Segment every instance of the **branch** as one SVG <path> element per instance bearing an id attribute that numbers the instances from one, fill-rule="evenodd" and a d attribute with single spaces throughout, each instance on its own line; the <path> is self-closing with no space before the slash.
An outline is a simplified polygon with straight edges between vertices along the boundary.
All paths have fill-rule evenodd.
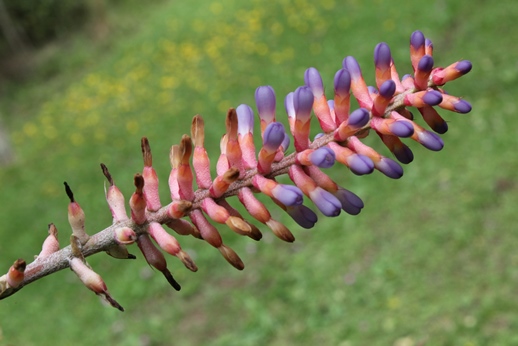
<path id="1" fill-rule="evenodd" d="M 126 202 L 105 164 L 100 166 L 109 184 L 105 195 L 113 217 L 113 224 L 90 237 L 84 230 L 85 215 L 66 182 L 65 189 L 70 201 L 68 208 L 69 223 L 72 229 L 71 244 L 61 249 L 57 240 L 57 230 L 53 224 L 49 225 L 49 234 L 35 260 L 27 265 L 23 259 L 18 259 L 0 279 L 0 299 L 6 298 L 32 282 L 69 266 L 88 288 L 119 310 L 124 310 L 111 296 L 101 277 L 92 270 L 84 258 L 103 251 L 118 259 L 134 259 L 126 247 L 136 242 L 146 261 L 161 272 L 173 288 L 180 290 L 180 286 L 168 269 L 163 251 L 178 258 L 192 272 L 198 268 L 174 236 L 164 229 L 164 225 L 181 235 L 190 235 L 205 241 L 217 249 L 230 264 L 240 270 L 245 266 L 236 253 L 224 244 L 218 230 L 212 223 L 224 224 L 237 234 L 260 240 L 263 234 L 226 201 L 234 195 L 253 218 L 266 226 L 281 240 L 292 242 L 296 239 L 286 226 L 272 218 L 268 208 L 255 197 L 256 192 L 267 195 L 303 228 L 312 228 L 319 218 L 314 211 L 303 204 L 304 196 L 313 202 L 324 216 L 335 217 L 343 211 L 352 215 L 359 214 L 364 205 L 360 198 L 334 181 L 320 169 L 332 167 L 337 162 L 346 166 L 353 174 L 364 175 L 377 170 L 395 180 L 403 176 L 403 168 L 394 160 L 384 156 L 361 141 L 373 131 L 401 164 L 409 164 L 413 159 L 413 152 L 400 138 L 409 138 L 434 151 L 442 150 L 443 142 L 439 134 L 447 132 L 447 124 L 434 107 L 466 114 L 472 109 L 469 103 L 444 91 L 443 85 L 471 71 L 471 63 L 465 59 L 444 68 L 433 66 L 432 43 L 418 30 L 410 37 L 410 55 L 414 74 L 399 78 L 388 45 L 380 42 L 375 49 L 376 87 L 368 87 L 363 79 L 360 67 L 353 57 L 346 57 L 334 80 L 334 98 L 327 101 L 320 75 L 315 68 L 309 68 L 304 75 L 305 84 L 287 95 L 284 103 L 289 122 L 289 132 L 276 119 L 276 97 L 272 86 L 257 87 L 255 95 L 261 130 L 262 146 L 256 150 L 253 137 L 254 113 L 251 107 L 242 105 L 228 111 L 226 118 L 226 132 L 221 139 L 215 179 L 210 170 L 210 161 L 204 142 L 204 120 L 197 114 L 192 120 L 191 137 L 184 135 L 179 144 L 173 145 L 170 154 L 171 170 L 168 182 L 172 202 L 163 207 L 159 195 L 159 184 L 148 139 L 143 137 L 141 143 L 144 166 L 142 173 L 134 176 L 135 191 L 129 200 L 130 217 L 126 210 Z M 407 107 L 415 107 L 432 131 L 427 130 L 413 121 L 414 117 Z M 323 131 L 312 140 L 309 136 L 312 113 Z M 287 174 L 294 185 L 279 184 L 275 178 Z M 350 94 L 359 102 L 360 108 L 350 112 Z M 292 138 L 295 152 L 286 154 Z"/>

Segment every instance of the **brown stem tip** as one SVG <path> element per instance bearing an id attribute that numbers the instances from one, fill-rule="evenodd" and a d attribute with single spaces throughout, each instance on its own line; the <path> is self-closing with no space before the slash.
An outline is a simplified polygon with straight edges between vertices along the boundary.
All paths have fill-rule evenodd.
<path id="1" fill-rule="evenodd" d="M 147 137 L 142 137 L 141 141 L 141 145 L 143 157 L 144 165 L 147 167 L 151 167 L 152 165 L 152 155 L 150 146 Z"/>
<path id="2" fill-rule="evenodd" d="M 102 163 L 100 164 L 101 168 L 104 175 L 106 177 L 112 187 L 114 184 L 114 182 L 112 177 L 106 165 Z"/>

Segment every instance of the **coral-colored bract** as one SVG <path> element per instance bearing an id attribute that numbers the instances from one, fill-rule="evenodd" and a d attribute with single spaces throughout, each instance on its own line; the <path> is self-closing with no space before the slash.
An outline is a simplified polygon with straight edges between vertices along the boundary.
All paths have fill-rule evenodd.
<path id="1" fill-rule="evenodd" d="M 359 196 L 341 186 L 322 171 L 338 162 L 350 169 L 353 174 L 364 175 L 377 170 L 394 180 L 403 176 L 403 169 L 399 163 L 408 164 L 413 160 L 413 153 L 403 140 L 413 140 L 433 151 L 442 150 L 444 143 L 439 135 L 447 131 L 448 125 L 434 107 L 459 113 L 468 113 L 472 108 L 468 102 L 445 92 L 443 85 L 468 73 L 472 67 L 468 60 L 458 61 L 444 68 L 434 67 L 433 46 L 423 33 L 416 31 L 410 37 L 411 75 L 405 75 L 400 79 L 387 43 L 379 43 L 374 50 L 375 87 L 367 86 L 359 64 L 352 56 L 345 57 L 342 69 L 335 73 L 332 99 L 327 99 L 320 74 L 316 68 L 310 67 L 303 76 L 305 84 L 288 93 L 284 101 L 289 124 L 289 132 L 276 119 L 276 94 L 272 86 L 260 86 L 255 93 L 262 146 L 256 150 L 253 139 L 254 125 L 253 109 L 247 105 L 239 105 L 236 110 L 230 109 L 226 118 L 226 129 L 221 140 L 220 153 L 212 153 L 204 147 L 204 120 L 199 114 L 194 117 L 191 129 L 192 138 L 184 135 L 179 143 L 172 146 L 170 158 L 172 168 L 168 182 L 172 201 L 163 207 L 160 201 L 158 178 L 152 166 L 151 148 L 146 137 L 142 139 L 144 166 L 142 174 L 135 175 L 135 191 L 129 200 L 131 215 L 127 215 L 122 194 L 116 186 L 106 166 L 101 165 L 110 185 L 105 195 L 113 217 L 112 225 L 90 237 L 85 233 L 84 213 L 75 200 L 69 186 L 65 184 L 70 199 L 69 218 L 73 233 L 71 246 L 59 250 L 57 231 L 53 225 L 37 259 L 26 266 L 23 260 L 18 260 L 0 280 L 0 299 L 10 296 L 29 283 L 66 267 L 72 267 L 83 283 L 118 309 L 123 310 L 110 296 L 100 276 L 92 271 L 84 260 L 85 256 L 104 251 L 117 258 L 134 258 L 125 247 L 136 242 L 148 263 L 162 272 L 170 284 L 179 291 L 180 287 L 169 271 L 162 251 L 179 258 L 189 270 L 195 271 L 197 267 L 187 253 L 182 250 L 179 242 L 161 226 L 166 225 L 181 235 L 190 235 L 205 241 L 217 249 L 230 264 L 240 270 L 245 267 L 238 255 L 224 243 L 219 231 L 211 221 L 258 241 L 263 237 L 259 229 L 229 204 L 229 197 L 236 196 L 252 218 L 267 226 L 281 240 L 292 242 L 296 237 L 286 226 L 273 218 L 266 205 L 253 196 L 259 192 L 269 197 L 301 227 L 310 228 L 317 224 L 318 216 L 304 201 L 304 195 L 324 216 L 337 217 L 342 210 L 352 215 L 359 214 L 364 206 Z M 393 154 L 396 160 L 382 155 L 361 140 L 373 132 Z M 431 131 L 414 122 L 413 114 L 407 107 L 416 107 Z M 313 139 L 309 137 L 312 113 L 322 132 Z M 218 160 L 216 176 L 211 178 L 209 155 Z M 294 185 L 278 184 L 276 177 L 287 173 Z M 351 93 L 361 108 L 350 111 Z M 294 152 L 286 151 L 293 138 Z"/>

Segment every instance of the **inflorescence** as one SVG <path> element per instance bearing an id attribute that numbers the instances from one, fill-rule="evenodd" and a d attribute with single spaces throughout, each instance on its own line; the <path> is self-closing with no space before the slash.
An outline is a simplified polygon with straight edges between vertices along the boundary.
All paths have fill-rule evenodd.
<path id="1" fill-rule="evenodd" d="M 197 271 L 196 264 L 164 226 L 181 235 L 191 235 L 207 242 L 218 250 L 229 263 L 240 270 L 245 266 L 236 253 L 224 243 L 218 230 L 212 223 L 225 224 L 234 232 L 260 241 L 262 232 L 227 202 L 228 197 L 235 196 L 254 219 L 264 224 L 280 239 L 291 243 L 296 239 L 287 227 L 272 217 L 267 207 L 254 196 L 258 193 L 266 194 L 302 228 L 312 228 L 318 220 L 317 214 L 303 203 L 305 195 L 324 216 L 335 217 L 343 211 L 352 215 L 358 215 L 364 206 L 362 200 L 354 193 L 340 186 L 321 170 L 340 162 L 356 175 L 365 175 L 377 170 L 390 178 L 397 179 L 404 175 L 400 163 L 407 164 L 413 161 L 413 152 L 400 138 L 409 138 L 434 151 L 442 150 L 444 143 L 439 135 L 447 131 L 448 125 L 434 107 L 461 113 L 470 113 L 471 105 L 463 99 L 448 94 L 442 89 L 443 85 L 469 72 L 473 66 L 466 60 L 458 61 L 444 68 L 434 66 L 433 45 L 419 30 L 410 37 L 410 56 L 414 74 L 399 77 L 388 44 L 380 43 L 374 48 L 375 86 L 367 86 L 357 61 L 350 55 L 343 60 L 343 67 L 334 75 L 334 98 L 327 100 L 321 76 L 314 67 L 307 69 L 304 75 L 305 85 L 288 94 L 284 100 L 289 126 L 288 132 L 282 123 L 276 121 L 276 95 L 271 85 L 258 87 L 255 94 L 262 144 L 258 151 L 254 145 L 254 110 L 245 104 L 229 110 L 226 119 L 226 131 L 221 140 L 214 179 L 211 174 L 209 157 L 204 142 L 204 120 L 199 114 L 192 119 L 191 136 L 184 135 L 179 144 L 173 145 L 170 152 L 171 171 L 168 182 L 172 202 L 164 206 L 159 197 L 159 184 L 148 139 L 142 137 L 143 172 L 134 176 L 135 191 L 129 200 L 130 216 L 126 210 L 125 198 L 117 187 L 107 167 L 100 164 L 109 185 L 106 190 L 106 198 L 113 217 L 113 225 L 90 237 L 85 231 L 85 215 L 66 182 L 65 189 L 69 198 L 68 217 L 72 231 L 70 245 L 60 250 L 55 225 L 51 224 L 39 255 L 28 266 L 23 259 L 18 259 L 0 279 L 0 299 L 10 296 L 27 284 L 68 266 L 88 288 L 122 311 L 122 307 L 111 297 L 103 280 L 85 261 L 85 257 L 103 251 L 116 258 L 125 259 L 135 258 L 126 248 L 135 242 L 148 263 L 160 271 L 175 290 L 181 289 L 169 270 L 162 250 L 180 259 L 188 270 Z M 361 141 L 374 131 L 398 161 L 385 157 Z M 407 107 L 415 107 L 432 131 L 427 130 L 413 121 L 414 115 Z M 316 117 L 322 132 L 310 140 L 312 113 Z M 293 185 L 278 183 L 274 178 L 287 173 Z M 351 93 L 361 107 L 350 112 Z M 296 151 L 287 154 L 291 140 Z"/>

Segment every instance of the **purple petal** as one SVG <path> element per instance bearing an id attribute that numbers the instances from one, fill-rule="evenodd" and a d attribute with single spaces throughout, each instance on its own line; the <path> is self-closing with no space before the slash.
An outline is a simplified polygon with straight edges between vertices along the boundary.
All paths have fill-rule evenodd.
<path id="1" fill-rule="evenodd" d="M 348 166 L 352 173 L 359 175 L 369 174 L 373 172 L 375 166 L 372 160 L 368 157 L 364 155 L 360 154 L 354 154 L 349 156 L 347 160 Z"/>
<path id="2" fill-rule="evenodd" d="M 334 89 L 336 94 L 342 96 L 340 97 L 345 97 L 349 94 L 350 90 L 351 81 L 351 77 L 349 73 L 346 69 L 342 69 L 338 70 L 334 77 Z"/>
<path id="3" fill-rule="evenodd" d="M 433 50 L 433 43 L 430 39 L 426 38 L 425 41 L 425 46 L 427 47 L 431 47 Z"/>
<path id="4" fill-rule="evenodd" d="M 351 215 L 355 215 L 359 214 L 364 205 L 363 201 L 355 194 L 352 192 L 343 188 L 339 188 L 334 194 L 340 201 L 342 205 L 342 209 L 346 212 Z"/>
<path id="5" fill-rule="evenodd" d="M 283 204 L 286 206 L 290 206 L 301 205 L 303 202 L 303 193 L 298 187 L 290 185 L 278 184 L 272 191 L 273 196 Z"/>
<path id="6" fill-rule="evenodd" d="M 369 112 L 367 109 L 363 108 L 358 108 L 360 109 L 357 109 L 351 113 L 348 119 L 348 125 L 360 128 L 364 126 L 369 122 L 370 118 Z"/>
<path id="7" fill-rule="evenodd" d="M 454 104 L 454 108 L 457 112 L 465 114 L 470 112 L 472 108 L 469 102 L 468 102 L 464 100 L 459 100 L 458 102 Z"/>
<path id="8" fill-rule="evenodd" d="M 249 133 L 253 133 L 254 121 L 254 116 L 253 111 L 251 107 L 245 104 L 242 104 L 237 107 L 236 111 L 238 118 L 238 133 L 242 135 Z"/>
<path id="9" fill-rule="evenodd" d="M 414 158 L 413 154 L 410 148 L 407 146 L 403 144 L 402 146 L 395 149 L 394 150 L 393 154 L 395 155 L 399 162 L 403 163 L 404 164 L 408 164 L 412 162 Z"/>
<path id="10" fill-rule="evenodd" d="M 296 119 L 301 119 L 299 120 L 305 121 L 309 120 L 314 100 L 313 94 L 310 88 L 305 86 L 297 88 L 294 94 L 293 99 L 293 103 L 296 116 Z"/>
<path id="11" fill-rule="evenodd" d="M 332 217 L 338 216 L 340 214 L 342 206 L 340 201 L 332 194 L 325 190 L 319 187 L 316 188 L 316 189 L 310 192 L 310 198 L 317 207 L 325 216 Z"/>
<path id="12" fill-rule="evenodd" d="M 429 131 L 426 131 L 418 133 L 418 141 L 425 147 L 430 150 L 435 151 L 439 151 L 443 148 L 444 144 L 444 143 L 441 137 L 435 133 Z"/>
<path id="13" fill-rule="evenodd" d="M 471 71 L 472 67 L 472 63 L 468 60 L 461 60 L 463 61 L 459 61 L 455 67 L 460 73 L 465 74 L 466 74 Z"/>
<path id="14" fill-rule="evenodd" d="M 258 111 L 260 118 L 266 120 L 268 123 L 275 120 L 275 116 L 276 100 L 275 96 L 275 92 L 271 86 L 261 86 L 256 89 L 255 94 L 255 99 Z"/>
<path id="15" fill-rule="evenodd" d="M 410 122 L 402 120 L 403 121 L 396 121 L 390 125 L 390 129 L 393 134 L 399 137 L 407 138 L 408 137 L 412 136 L 414 132 L 414 128 Z"/>
<path id="16" fill-rule="evenodd" d="M 291 92 L 290 93 L 286 95 L 284 103 L 287 115 L 291 118 L 295 118 L 295 111 L 293 99 L 294 99 L 294 94 L 295 93 Z"/>
<path id="17" fill-rule="evenodd" d="M 370 94 L 375 95 L 379 94 L 378 90 L 373 86 L 368 86 L 367 88 Z"/>
<path id="18" fill-rule="evenodd" d="M 394 81 L 392 80 L 388 80 L 384 82 L 383 82 L 379 89 L 379 94 L 385 98 L 391 98 L 394 94 L 396 89 L 396 85 Z"/>
<path id="19" fill-rule="evenodd" d="M 310 87 L 313 93 L 314 97 L 318 97 L 317 98 L 321 97 L 324 93 L 324 89 L 323 82 L 321 76 L 316 68 L 311 67 L 306 70 L 304 75 L 304 79 L 306 86 Z"/>
<path id="20" fill-rule="evenodd" d="M 314 226 L 318 219 L 316 214 L 309 208 L 303 205 L 296 205 L 298 206 L 288 207 L 287 212 L 293 219 L 296 222 L 302 227 L 308 229 Z"/>
<path id="21" fill-rule="evenodd" d="M 266 128 L 263 135 L 263 144 L 264 148 L 271 152 L 276 151 L 284 140 L 285 136 L 285 130 L 283 124 L 278 122 L 271 122 Z"/>
<path id="22" fill-rule="evenodd" d="M 290 142 L 290 137 L 285 132 L 285 136 L 283 142 L 281 143 L 281 147 L 283 152 L 286 152 L 287 148 L 288 149 Z"/>
<path id="23" fill-rule="evenodd" d="M 322 168 L 329 168 L 333 166 L 335 162 L 336 158 L 336 156 L 333 150 L 328 147 L 325 146 L 318 149 L 316 149 L 312 154 L 311 152 L 310 158 L 311 162 L 316 166 Z"/>
<path id="24" fill-rule="evenodd" d="M 442 102 L 442 95 L 439 91 L 433 90 L 429 90 L 431 91 L 426 92 L 423 97 L 423 101 L 428 105 L 433 106 L 435 106 Z"/>
<path id="25" fill-rule="evenodd" d="M 410 44 L 415 48 L 413 49 L 418 49 L 422 46 L 425 45 L 425 38 L 424 34 L 420 31 L 414 31 L 411 36 L 410 40 Z"/>
<path id="26" fill-rule="evenodd" d="M 350 56 L 349 56 L 344 59 L 342 64 L 344 68 L 348 71 L 351 77 L 352 80 L 357 79 L 362 77 L 361 73 L 361 69 L 358 63 L 354 57 Z"/>
<path id="27" fill-rule="evenodd" d="M 401 166 L 395 161 L 391 159 L 384 157 L 379 161 L 380 162 L 375 163 L 375 167 L 381 172 L 387 176 L 394 179 L 398 179 L 402 177 L 403 175 L 403 170 Z"/>
<path id="28" fill-rule="evenodd" d="M 321 137 L 325 135 L 325 133 L 317 133 L 314 137 L 314 141 Z"/>
<path id="29" fill-rule="evenodd" d="M 429 55 L 424 55 L 420 60 L 418 64 L 418 69 L 424 72 L 429 72 L 433 69 L 434 61 L 433 57 Z"/>
<path id="30" fill-rule="evenodd" d="M 327 101 L 328 105 L 330 109 L 330 110 L 334 110 L 335 106 L 335 104 L 334 100 L 331 99 Z"/>
<path id="31" fill-rule="evenodd" d="M 384 70 L 389 69 L 392 60 L 391 53 L 389 46 L 384 42 L 382 42 L 377 45 L 376 46 L 374 50 L 374 60 L 376 68 Z"/>

